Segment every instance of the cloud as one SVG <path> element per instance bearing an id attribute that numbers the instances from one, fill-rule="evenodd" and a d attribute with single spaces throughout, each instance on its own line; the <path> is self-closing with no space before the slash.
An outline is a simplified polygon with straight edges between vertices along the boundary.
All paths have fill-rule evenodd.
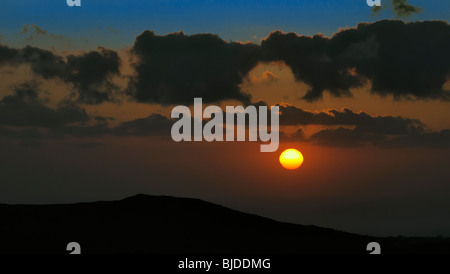
<path id="1" fill-rule="evenodd" d="M 280 140 L 294 142 L 307 142 L 318 146 L 345 147 L 373 146 L 387 148 L 412 147 L 450 147 L 450 130 L 445 130 L 438 132 L 427 132 L 424 125 L 418 120 L 400 117 L 386 116 L 372 116 L 364 112 L 356 113 L 348 109 L 344 109 L 340 111 L 334 110 L 323 112 L 308 112 L 292 106 L 284 106 L 280 108 L 281 113 L 280 120 L 281 125 L 295 126 L 310 125 L 337 126 L 341 125 L 347 127 L 327 128 L 319 131 L 306 138 L 302 128 L 298 128 L 294 133 L 288 134 L 283 131 L 280 132 Z M 79 138 L 98 138 L 108 136 L 114 136 L 165 137 L 169 138 L 172 125 L 176 121 L 165 116 L 155 113 L 146 117 L 124 122 L 114 127 L 109 127 L 106 119 L 102 117 L 96 117 L 97 124 L 91 125 L 86 124 L 74 125 L 67 124 L 47 128 L 46 133 L 34 128 L 16 130 L 0 127 L 0 137 L 5 138 L 23 139 L 64 138 L 68 136 Z M 33 123 L 29 125 L 42 127 L 42 124 Z"/>
<path id="2" fill-rule="evenodd" d="M 0 136 L 1 138 L 22 139 L 40 139 L 45 137 L 45 134 L 44 134 L 36 128 L 16 129 L 12 129 L 1 126 L 0 127 Z"/>
<path id="3" fill-rule="evenodd" d="M 432 147 L 437 148 L 450 147 L 450 130 L 446 129 L 438 132 L 427 132 L 392 135 L 368 131 L 367 129 L 357 127 L 353 129 L 343 128 L 341 127 L 336 129 L 326 129 L 312 135 L 307 141 L 311 142 L 316 145 L 324 146 L 343 147 L 355 147 L 359 146 L 372 145 L 377 147 L 388 148 L 419 147 Z"/>
<path id="4" fill-rule="evenodd" d="M 44 30 L 37 26 L 38 25 L 32 24 L 24 24 L 22 28 L 21 34 L 25 34 L 29 32 L 31 27 L 32 30 L 31 31 L 36 33 L 39 34 L 47 34 L 47 31 Z"/>
<path id="5" fill-rule="evenodd" d="M 408 17 L 415 13 L 418 13 L 422 11 L 422 8 L 418 7 L 408 4 L 408 0 L 392 0 L 390 4 L 383 3 L 383 6 L 386 6 L 393 9 L 394 14 L 398 17 Z M 375 6 L 372 10 L 374 14 L 380 12 L 383 8 L 379 6 Z"/>
<path id="6" fill-rule="evenodd" d="M 4 45 L 0 45 L 0 65 L 10 64 L 14 64 L 18 62 L 18 59 L 17 59 L 19 52 L 17 49 L 13 49 L 8 47 Z"/>
<path id="7" fill-rule="evenodd" d="M 309 141 L 305 138 L 304 133 L 302 128 L 298 128 L 294 133 L 288 134 L 286 132 L 282 131 L 279 132 L 280 136 L 279 137 L 280 140 L 285 141 L 301 142 L 305 142 Z"/>
<path id="8" fill-rule="evenodd" d="M 124 136 L 165 136 L 170 135 L 172 125 L 174 121 L 166 117 L 159 114 L 153 114 L 145 118 L 141 118 L 121 123 L 120 125 L 112 129 L 111 132 L 113 135 Z"/>
<path id="9" fill-rule="evenodd" d="M 163 36 L 156 35 L 153 31 L 146 31 L 138 36 L 133 47 L 132 51 L 138 58 L 138 62 L 134 64 L 136 74 L 131 80 L 128 93 L 138 101 L 143 102 L 166 104 L 192 104 L 194 97 L 202 97 L 205 103 L 216 102 L 226 99 L 234 99 L 244 102 L 250 102 L 250 96 L 242 92 L 239 86 L 247 74 L 259 62 L 259 46 L 249 43 L 245 44 L 234 42 L 226 42 L 216 35 L 208 34 L 185 35 L 183 32 L 173 33 Z"/>
<path id="10" fill-rule="evenodd" d="M 385 134 L 378 134 L 367 131 L 360 128 L 350 129 L 340 127 L 336 129 L 326 129 L 316 133 L 311 136 L 308 141 L 321 146 L 346 147 L 353 147 L 371 144 L 379 143 L 385 138 Z"/>
<path id="11" fill-rule="evenodd" d="M 278 78 L 273 72 L 269 71 L 264 71 L 261 77 L 254 76 L 250 75 L 249 79 L 250 81 L 250 83 L 270 83 L 274 82 L 278 80 Z"/>
<path id="12" fill-rule="evenodd" d="M 436 132 L 425 132 L 393 133 L 390 134 L 382 131 L 374 131 L 367 128 L 357 126 L 353 128 L 345 128 L 343 127 L 323 129 L 313 134 L 308 138 L 305 137 L 302 129 L 300 128 L 292 134 L 287 134 L 280 131 L 280 140 L 292 142 L 307 142 L 317 146 L 332 147 L 352 147 L 373 146 L 381 148 L 408 148 L 417 147 L 440 148 L 446 148 L 450 147 L 450 131 L 448 129 Z"/>
<path id="13" fill-rule="evenodd" d="M 75 88 L 77 100 L 82 103 L 89 104 L 99 104 L 103 102 L 115 100 L 113 94 L 118 88 L 111 80 L 112 76 L 119 75 L 120 59 L 118 55 L 115 51 L 100 47 L 96 51 L 92 51 L 79 55 L 69 55 L 66 57 L 60 56 L 50 51 L 31 46 L 27 46 L 22 49 L 15 49 L 0 45 L 0 65 L 8 64 L 13 65 L 24 64 L 29 64 L 33 73 L 47 79 L 59 79 L 70 84 Z"/>
<path id="14" fill-rule="evenodd" d="M 119 31 L 113 28 L 109 27 L 107 27 L 107 30 L 112 33 L 116 35 L 119 35 Z"/>
<path id="15" fill-rule="evenodd" d="M 422 146 L 439 148 L 444 147 L 450 147 L 450 129 L 446 129 L 438 132 L 433 132 L 418 134 L 413 134 L 401 136 L 392 139 L 377 145 L 385 147 L 417 147 Z"/>
<path id="16" fill-rule="evenodd" d="M 114 101 L 113 92 L 119 88 L 109 80 L 109 77 L 113 75 L 119 75 L 120 59 L 117 52 L 101 47 L 99 47 L 97 51 L 92 51 L 79 56 L 71 55 L 67 56 L 67 75 L 65 76 L 65 80 L 72 83 L 78 91 L 79 101 L 89 104 L 98 104 L 107 101 Z"/>
<path id="17" fill-rule="evenodd" d="M 277 61 L 282 60 L 291 68 L 296 79 L 305 82 L 312 87 L 307 93 L 304 98 L 311 101 L 320 98 L 324 90 L 330 91 L 333 95 L 338 96 L 350 95 L 349 89 L 353 86 L 357 86 L 361 84 L 361 80 L 345 72 L 345 67 L 341 64 L 331 59 L 327 52 L 330 43 L 330 39 L 323 36 L 317 35 L 313 37 L 299 36 L 294 33 L 289 33 L 285 34 L 280 31 L 276 31 L 271 33 L 266 39 L 261 42 L 261 46 L 265 55 L 266 61 Z"/>
<path id="18" fill-rule="evenodd" d="M 126 85 L 126 93 L 139 102 L 168 104 L 191 104 L 194 97 L 202 97 L 205 104 L 228 99 L 235 99 L 247 104 L 251 102 L 250 95 L 241 90 L 240 86 L 251 70 L 260 62 L 283 61 L 291 68 L 296 80 L 304 82 L 310 87 L 303 98 L 309 101 L 319 100 L 325 91 L 336 97 L 352 96 L 351 90 L 369 84 L 372 93 L 384 96 L 392 96 L 396 99 L 450 100 L 450 91 L 443 88 L 450 74 L 450 50 L 450 25 L 442 21 L 431 21 L 407 23 L 396 20 L 385 20 L 372 23 L 360 23 L 357 27 L 341 30 L 330 38 L 319 34 L 311 37 L 277 31 L 273 32 L 258 45 L 249 43 L 228 42 L 213 34 L 186 35 L 181 32 L 158 36 L 153 31 L 146 31 L 137 37 L 132 49 L 134 74 Z M 102 48 L 79 55 L 60 56 L 50 51 L 29 46 L 19 50 L 0 45 L 0 64 L 29 64 L 34 73 L 47 79 L 58 78 L 74 86 L 75 94 L 80 103 L 97 104 L 108 101 L 114 101 L 120 89 L 112 81 L 113 76 L 120 76 L 120 59 L 116 51 Z M 266 72 L 263 76 L 264 81 L 274 80 L 273 74 Z"/>
<path id="19" fill-rule="evenodd" d="M 347 109 L 322 111 L 318 112 L 306 111 L 294 106 L 286 105 L 280 105 L 280 125 L 291 126 L 313 125 L 332 126 L 341 126 L 337 128 L 326 128 L 315 133 L 308 138 L 305 137 L 301 128 L 294 133 L 289 135 L 283 133 L 279 138 L 287 141 L 308 142 L 320 146 L 343 147 L 354 147 L 370 145 L 387 148 L 410 147 L 450 147 L 450 130 L 444 130 L 437 132 L 430 132 L 426 130 L 426 126 L 420 120 L 401 117 L 387 116 L 372 116 L 364 112 L 357 113 Z"/>
<path id="20" fill-rule="evenodd" d="M 43 29 L 35 24 L 26 24 L 22 26 L 22 31 L 19 33 L 28 37 L 25 39 L 26 45 L 37 44 L 42 44 L 54 46 L 59 45 L 67 49 L 71 47 L 73 43 L 73 40 L 63 35 L 55 34 L 51 33 L 44 29 Z"/>
<path id="21" fill-rule="evenodd" d="M 38 97 L 38 88 L 36 83 L 32 82 L 26 82 L 15 87 L 13 95 L 6 96 L 0 100 L 0 124 L 3 125 L 23 127 L 44 127 L 46 128 L 63 126 L 71 123 L 78 122 L 82 123 L 88 121 L 89 117 L 85 110 L 73 104 L 67 103 L 61 103 L 60 106 L 55 109 L 47 107 Z"/>
<path id="22" fill-rule="evenodd" d="M 101 123 L 98 123 L 94 125 L 67 125 L 62 127 L 58 127 L 49 129 L 47 136 L 48 138 L 59 139 L 65 138 L 66 136 L 70 136 L 80 138 L 85 138 L 94 137 L 92 138 L 102 137 L 111 133 L 111 129 L 106 125 Z"/>
<path id="23" fill-rule="evenodd" d="M 279 105 L 280 113 L 280 125 L 325 125 L 332 126 L 337 125 L 356 126 L 358 130 L 359 130 L 376 134 L 408 134 L 424 132 L 425 125 L 419 120 L 400 117 L 388 116 L 372 116 L 364 112 L 356 113 L 349 109 L 345 108 L 341 110 L 332 110 L 317 112 L 306 111 L 291 105 L 283 104 L 285 105 Z"/>
<path id="24" fill-rule="evenodd" d="M 432 21 L 408 23 L 395 20 L 386 20 L 373 23 L 361 23 L 355 28 L 342 30 L 330 38 L 318 35 L 312 37 L 300 36 L 294 33 L 284 33 L 277 31 L 270 34 L 261 44 L 265 61 L 284 61 L 292 70 L 296 80 L 306 82 L 311 87 L 303 98 L 309 101 L 320 99 L 326 90 L 335 97 L 351 96 L 350 89 L 360 87 L 369 79 L 372 85 L 371 93 L 381 95 L 392 95 L 395 99 L 409 98 L 450 100 L 450 94 L 442 88 L 450 72 L 450 63 L 445 61 L 450 59 L 450 25 L 442 21 Z"/>
<path id="25" fill-rule="evenodd" d="M 265 71 L 263 74 L 262 79 L 264 81 L 268 81 L 273 82 L 271 81 L 276 81 L 278 78 L 275 74 L 269 71 Z"/>
<path id="26" fill-rule="evenodd" d="M 75 126 L 69 125 L 62 127 L 54 128 L 50 129 L 49 137 L 54 138 L 62 138 L 66 135 L 81 138 L 92 137 L 115 136 L 169 136 L 170 134 L 172 125 L 174 120 L 156 113 L 144 118 L 140 118 L 133 120 L 124 122 L 115 127 L 108 127 L 105 119 L 96 119 L 98 124 L 92 125 L 85 125 Z"/>
<path id="27" fill-rule="evenodd" d="M 418 7 L 416 7 L 407 3 L 407 0 L 393 0 L 392 3 L 395 14 L 399 17 L 405 17 L 409 16 L 414 13 L 417 13 L 422 11 L 422 8 Z"/>
<path id="28" fill-rule="evenodd" d="M 19 63 L 26 63 L 30 65 L 33 72 L 38 75 L 46 79 L 54 78 L 58 77 L 64 79 L 66 75 L 67 71 L 66 66 L 67 65 L 63 57 L 54 54 L 53 52 L 35 47 L 27 46 L 19 51 L 19 59 L 16 61 Z"/>

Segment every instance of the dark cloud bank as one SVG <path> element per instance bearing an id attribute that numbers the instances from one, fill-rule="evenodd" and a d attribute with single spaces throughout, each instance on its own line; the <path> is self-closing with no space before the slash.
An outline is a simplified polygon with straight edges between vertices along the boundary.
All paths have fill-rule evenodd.
<path id="1" fill-rule="evenodd" d="M 286 141 L 305 142 L 320 146 L 341 147 L 354 147 L 370 145 L 378 147 L 388 148 L 411 147 L 450 147 L 450 130 L 445 130 L 438 132 L 427 131 L 425 125 L 418 120 L 391 116 L 372 116 L 364 112 L 357 113 L 348 109 L 338 110 L 330 110 L 326 112 L 312 112 L 288 105 L 281 105 L 280 126 L 300 126 L 313 125 L 334 126 L 334 129 L 323 129 L 306 139 L 301 128 L 293 134 L 287 135 L 281 132 L 281 139 Z M 170 138 L 170 133 L 174 120 L 159 114 L 153 114 L 147 117 L 124 122 L 115 127 L 109 127 L 102 117 L 97 117 L 97 124 L 92 126 L 82 125 L 65 125 L 48 128 L 47 134 L 43 134 L 36 128 L 29 128 L 25 130 L 11 130 L 0 127 L 0 136 L 21 139 L 62 138 L 69 136 L 80 138 L 95 138 L 107 136 L 148 136 Z"/>
<path id="2" fill-rule="evenodd" d="M 247 76 L 249 71 L 260 62 L 283 61 L 292 69 L 296 80 L 306 82 L 310 87 L 303 99 L 311 101 L 320 99 L 325 91 L 335 96 L 351 96 L 350 89 L 361 86 L 370 80 L 372 94 L 391 95 L 398 99 L 404 98 L 450 100 L 449 91 L 443 90 L 443 86 L 450 74 L 450 25 L 440 21 L 407 23 L 387 20 L 373 23 L 361 23 L 355 28 L 342 30 L 330 38 L 319 35 L 311 37 L 277 31 L 272 33 L 258 45 L 250 43 L 226 42 L 216 35 L 208 34 L 186 35 L 181 32 L 160 36 L 148 30 L 138 36 L 131 50 L 137 61 L 133 64 L 135 71 L 125 91 L 134 101 L 164 104 L 191 104 L 194 97 L 202 97 L 205 103 L 216 102 L 227 99 L 236 99 L 246 104 L 251 103 L 251 98 L 240 89 L 240 85 Z M 34 74 L 44 79 L 59 79 L 72 85 L 79 101 L 72 103 L 66 99 L 55 109 L 51 109 L 38 99 L 37 81 L 16 86 L 13 95 L 4 97 L 0 102 L 0 126 L 32 127 L 24 132 L 2 127 L 2 136 L 28 136 L 41 137 L 40 132 L 32 128 L 48 128 L 48 136 L 57 137 L 68 135 L 86 137 L 110 135 L 119 136 L 131 135 L 135 136 L 164 135 L 170 132 L 171 120 L 158 114 L 124 123 L 114 128 L 109 128 L 105 119 L 98 116 L 96 126 L 86 126 L 87 121 L 94 119 L 75 103 L 96 104 L 115 100 L 114 93 L 119 88 L 112 83 L 111 78 L 120 75 L 120 59 L 117 52 L 103 48 L 78 55 L 60 56 L 50 51 L 28 46 L 20 50 L 0 45 L 0 65 L 28 64 Z M 321 145 L 348 146 L 367 144 L 382 146 L 407 146 L 424 145 L 448 146 L 448 131 L 429 133 L 420 121 L 398 117 L 374 117 L 364 113 L 355 113 L 349 110 L 312 113 L 290 106 L 283 106 L 280 122 L 287 125 L 331 125 L 352 126 L 326 130 L 316 133 L 306 141 L 300 129 L 292 138 Z"/>
<path id="3" fill-rule="evenodd" d="M 422 146 L 431 147 L 450 147 L 450 130 L 443 130 L 439 132 L 430 132 L 426 130 L 426 126 L 419 120 L 400 117 L 388 116 L 372 116 L 364 112 L 356 113 L 348 109 L 339 110 L 330 110 L 326 112 L 312 112 L 303 110 L 294 106 L 286 105 L 280 107 L 280 124 L 300 126 L 310 125 L 339 126 L 335 129 L 325 129 L 313 134 L 309 139 L 305 139 L 302 129 L 297 130 L 294 134 L 288 136 L 284 134 L 282 136 L 284 140 L 293 141 L 310 142 L 314 144 L 323 146 L 346 147 L 354 147 L 368 145 L 387 148 L 392 147 L 418 147 Z"/>
<path id="4" fill-rule="evenodd" d="M 404 98 L 450 100 L 450 92 L 442 89 L 450 74 L 450 25 L 442 21 L 430 21 L 409 23 L 393 20 L 385 20 L 372 23 L 361 23 L 355 28 L 342 30 L 330 38 L 319 35 L 311 37 L 277 31 L 272 33 L 258 45 L 250 43 L 228 42 L 213 34 L 186 35 L 181 32 L 160 36 L 151 31 L 146 31 L 137 37 L 131 51 L 137 57 L 137 61 L 133 64 L 135 71 L 128 84 L 125 92 L 138 102 L 168 104 L 191 104 L 194 97 L 202 97 L 205 103 L 216 102 L 226 99 L 235 99 L 245 103 L 250 103 L 250 96 L 242 91 L 240 87 L 250 70 L 260 62 L 283 61 L 292 69 L 296 80 L 305 82 L 310 86 L 303 98 L 309 101 L 320 99 L 325 91 L 335 96 L 351 96 L 351 89 L 360 87 L 370 80 L 372 93 L 382 95 L 391 95 L 398 99 Z M 103 48 L 80 55 L 70 55 L 66 59 L 46 50 L 28 46 L 22 49 L 15 49 L 0 45 L 0 64 L 11 64 L 28 63 L 36 74 L 46 78 L 58 78 L 73 85 L 78 94 L 79 102 L 93 104 L 114 100 L 113 92 L 118 88 L 109 80 L 112 76 L 119 75 L 120 60 L 116 51 Z"/>
<path id="5" fill-rule="evenodd" d="M 49 132 L 48 136 L 54 138 L 62 138 L 66 136 L 71 136 L 79 138 L 111 136 L 149 136 L 170 137 L 170 132 L 174 121 L 160 114 L 152 114 L 145 118 L 140 118 L 130 121 L 124 122 L 115 127 L 109 127 L 107 123 L 99 122 L 95 126 L 73 125 L 67 125 L 62 127 L 52 128 Z"/>
<path id="6" fill-rule="evenodd" d="M 206 34 L 188 36 L 182 33 L 159 36 L 147 30 L 137 38 L 132 50 L 141 60 L 135 65 L 136 73 L 130 83 L 129 92 L 137 101 L 170 104 L 190 104 L 194 96 L 203 97 L 205 102 L 212 102 L 224 99 L 236 99 L 246 103 L 250 98 L 238 88 L 247 74 L 258 62 L 283 61 L 292 69 L 296 80 L 305 82 L 311 87 L 303 98 L 309 101 L 320 99 L 326 90 L 336 97 L 351 95 L 350 89 L 362 86 L 369 79 L 372 84 L 371 92 L 380 95 L 391 95 L 398 99 L 405 98 L 450 100 L 449 92 L 442 89 L 450 73 L 450 27 L 448 23 L 439 21 L 408 23 L 398 21 L 384 20 L 372 24 L 362 23 L 355 28 L 340 31 L 330 38 L 319 35 L 311 37 L 277 31 L 272 33 L 258 45 L 226 42 L 214 35 Z"/>
<path id="7" fill-rule="evenodd" d="M 312 101 L 322 97 L 325 90 L 338 97 L 350 95 L 349 89 L 361 86 L 367 78 L 372 82 L 371 92 L 380 95 L 392 95 L 396 98 L 409 97 L 421 99 L 438 99 L 449 100 L 449 92 L 442 89 L 450 72 L 450 52 L 446 49 L 450 48 L 450 27 L 447 23 L 438 21 L 428 22 L 406 23 L 399 21 L 380 21 L 372 24 L 362 23 L 355 28 L 341 31 L 330 38 L 317 35 L 313 37 L 299 36 L 293 33 L 274 32 L 266 40 L 262 41 L 262 47 L 267 56 L 267 60 L 282 60 L 291 67 L 296 78 L 307 83 L 312 87 L 303 98 Z M 357 70 L 353 74 L 352 69 Z"/>
<path id="8" fill-rule="evenodd" d="M 120 59 L 115 51 L 99 47 L 97 51 L 92 51 L 79 55 L 70 55 L 65 58 L 50 51 L 34 47 L 28 46 L 22 49 L 15 49 L 0 45 L 0 65 L 8 64 L 10 65 L 29 64 L 33 73 L 46 79 L 59 79 L 67 83 L 72 84 L 76 91 L 79 102 L 87 104 L 96 104 L 108 101 L 114 101 L 113 92 L 118 89 L 110 80 L 111 77 L 119 74 Z"/>
<path id="9" fill-rule="evenodd" d="M 49 128 L 58 127 L 77 122 L 86 122 L 90 119 L 85 110 L 70 102 L 62 103 L 55 109 L 50 108 L 43 103 L 38 97 L 38 88 L 36 83 L 29 82 L 16 86 L 13 95 L 6 96 L 0 100 L 0 125 L 17 126 L 40 127 Z"/>
<path id="10" fill-rule="evenodd" d="M 132 79 L 129 86 L 129 93 L 137 100 L 141 102 L 154 102 L 164 104 L 192 104 L 194 97 L 202 97 L 205 103 L 215 102 L 225 99 L 236 99 L 246 103 L 250 102 L 250 97 L 242 92 L 239 87 L 243 79 L 248 73 L 260 60 L 260 49 L 257 45 L 232 42 L 226 42 L 216 35 L 206 34 L 186 35 L 182 32 L 169 34 L 165 36 L 159 36 L 151 31 L 146 31 L 137 37 L 132 51 L 139 57 L 139 63 L 135 64 L 136 75 Z"/>

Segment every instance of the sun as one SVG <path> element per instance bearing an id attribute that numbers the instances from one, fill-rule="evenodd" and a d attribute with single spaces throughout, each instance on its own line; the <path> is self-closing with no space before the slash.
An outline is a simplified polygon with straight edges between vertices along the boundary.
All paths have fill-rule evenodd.
<path id="1" fill-rule="evenodd" d="M 280 155 L 279 160 L 282 166 L 287 169 L 292 170 L 299 168 L 302 164 L 304 159 L 302 154 L 298 150 L 294 149 L 290 148 L 292 149 L 287 149 L 283 151 Z"/>

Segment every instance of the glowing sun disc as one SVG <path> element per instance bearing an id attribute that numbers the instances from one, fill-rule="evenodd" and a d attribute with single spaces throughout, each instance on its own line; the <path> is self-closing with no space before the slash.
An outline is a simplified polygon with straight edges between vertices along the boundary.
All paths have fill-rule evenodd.
<path id="1" fill-rule="evenodd" d="M 292 170 L 295 169 L 299 168 L 302 164 L 304 159 L 302 154 L 298 150 L 294 149 L 286 149 L 286 150 L 282 152 L 279 158 L 279 160 L 281 164 L 284 168 Z"/>

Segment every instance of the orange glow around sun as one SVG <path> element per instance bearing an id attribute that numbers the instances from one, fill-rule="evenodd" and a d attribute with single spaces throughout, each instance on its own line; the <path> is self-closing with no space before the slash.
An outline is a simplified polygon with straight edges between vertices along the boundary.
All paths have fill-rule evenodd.
<path id="1" fill-rule="evenodd" d="M 287 169 L 293 170 L 299 168 L 302 164 L 304 159 L 302 154 L 298 150 L 294 149 L 286 149 L 286 150 L 282 152 L 279 158 L 279 160 L 282 166 Z"/>

